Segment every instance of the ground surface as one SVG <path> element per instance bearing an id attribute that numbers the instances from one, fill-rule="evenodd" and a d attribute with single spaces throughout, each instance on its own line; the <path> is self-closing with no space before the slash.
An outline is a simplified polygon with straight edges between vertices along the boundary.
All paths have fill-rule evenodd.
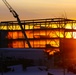
<path id="1" fill-rule="evenodd" d="M 12 71 L 5 73 L 0 73 L 0 75 L 48 75 L 48 73 L 50 73 L 54 75 L 71 75 L 76 75 L 76 74 L 73 74 L 75 73 L 65 71 L 65 74 L 64 74 L 64 70 L 62 69 L 49 69 L 48 71 L 42 70 L 37 69 L 39 68 L 39 66 L 29 67 L 28 67 L 26 71 L 23 71 L 21 65 L 17 65 L 19 66 L 15 66 L 11 67 L 15 69 L 14 70 L 12 73 Z M 43 69 L 43 68 L 42 67 L 42 69 Z"/>

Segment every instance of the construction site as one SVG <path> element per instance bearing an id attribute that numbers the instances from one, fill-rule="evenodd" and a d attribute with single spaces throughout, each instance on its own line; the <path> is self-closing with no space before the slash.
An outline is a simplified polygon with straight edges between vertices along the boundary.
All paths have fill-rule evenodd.
<path id="1" fill-rule="evenodd" d="M 20 20 L 18 16 L 18 15 L 8 3 L 6 0 L 3 0 L 3 1 L 6 5 L 10 11 L 17 20 L 18 21 L 4 21 L 0 22 L 0 46 L 1 50 L 3 48 L 8 48 L 27 49 L 31 48 L 36 49 L 41 49 L 45 52 L 49 54 L 47 55 L 55 55 L 57 52 L 59 55 L 59 57 L 61 53 L 63 59 L 64 57 L 65 61 L 65 62 L 69 63 L 70 60 L 70 63 L 76 63 L 76 20 L 69 19 L 65 18 L 53 18 L 41 19 L 25 20 Z M 59 61 L 59 60 L 60 59 L 56 60 Z"/>
<path id="2" fill-rule="evenodd" d="M 60 42 L 63 38 L 63 40 L 66 39 L 74 39 L 75 41 L 76 35 L 76 20 L 67 19 L 63 18 L 53 18 L 49 19 L 44 19 L 28 20 L 21 20 L 21 23 L 24 30 L 26 34 L 31 47 L 32 48 L 45 49 L 43 50 L 49 51 L 50 49 L 50 53 L 52 51 L 57 52 L 55 51 L 60 51 Z M 24 36 L 20 27 L 21 26 L 19 26 L 17 21 L 4 21 L 6 22 L 1 22 L 0 25 L 0 47 L 3 48 L 29 48 L 29 46 L 27 42 L 27 40 Z"/>
<path id="3" fill-rule="evenodd" d="M 44 51 L 51 53 L 49 54 L 54 54 L 55 52 L 59 52 L 63 44 L 64 41 L 65 45 L 64 43 L 65 46 L 70 46 L 70 45 L 69 41 L 67 43 L 67 45 L 64 40 L 68 41 L 66 40 L 71 40 L 71 42 L 74 42 L 76 39 L 76 21 L 74 20 L 67 19 L 63 18 L 53 18 L 51 19 L 44 19 L 28 20 L 21 20 L 21 23 L 24 30 L 26 34 L 31 47 L 30 48 L 34 48 L 41 49 L 46 50 Z M 25 38 L 20 27 L 21 26 L 19 26 L 17 21 L 7 21 L 5 22 L 1 22 L 0 25 L 0 48 L 29 48 L 28 42 L 27 44 L 27 39 L 25 39 Z M 73 45 L 72 43 L 71 47 Z"/>

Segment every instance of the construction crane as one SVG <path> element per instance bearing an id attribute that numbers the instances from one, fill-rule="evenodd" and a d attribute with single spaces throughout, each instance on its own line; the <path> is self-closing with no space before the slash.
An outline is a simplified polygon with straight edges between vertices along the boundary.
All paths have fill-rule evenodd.
<path id="1" fill-rule="evenodd" d="M 16 12 L 10 5 L 6 0 L 2 0 L 7 7 L 13 15 L 14 17 L 15 18 L 16 18 L 21 29 L 26 41 L 27 41 L 27 43 L 30 49 L 31 48 L 32 48 L 29 41 L 25 32 L 25 30 L 22 26 L 21 22 L 19 18 L 19 16 Z"/>

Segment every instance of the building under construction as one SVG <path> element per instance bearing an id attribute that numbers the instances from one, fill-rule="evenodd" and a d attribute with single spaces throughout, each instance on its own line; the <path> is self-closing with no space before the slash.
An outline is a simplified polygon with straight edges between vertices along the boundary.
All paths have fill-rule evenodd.
<path id="1" fill-rule="evenodd" d="M 76 20 L 67 19 L 63 18 L 51 18 L 49 19 L 44 19 L 28 20 L 21 20 L 21 22 L 23 29 L 24 29 L 30 43 L 32 47 L 32 48 L 36 48 L 43 49 L 47 51 L 59 51 L 60 45 L 60 40 L 64 38 L 69 39 L 75 39 L 76 37 Z M 3 48 L 29 48 L 26 40 L 24 37 L 23 33 L 22 35 L 22 31 L 20 27 L 21 26 L 19 26 L 17 21 L 4 21 L 6 22 L 1 22 L 0 25 L 0 47 Z"/>
<path id="2" fill-rule="evenodd" d="M 76 53 L 75 49 L 76 51 L 75 44 L 76 46 L 75 40 L 76 42 L 76 20 L 73 20 L 65 18 L 56 18 L 42 19 L 26 20 L 20 20 L 18 16 L 18 15 L 8 3 L 6 0 L 3 0 L 3 1 L 13 15 L 17 20 L 18 21 L 8 21 L 0 22 L 0 48 L 30 48 L 43 49 L 43 50 L 51 55 L 56 54 L 54 53 L 60 52 L 61 55 L 62 53 L 62 57 L 65 58 L 66 58 L 65 56 L 69 57 L 67 58 L 71 60 L 73 57 L 73 61 L 74 59 L 76 63 L 76 58 L 75 54 L 76 56 L 75 52 Z M 67 59 L 66 60 L 68 63 Z"/>
<path id="3" fill-rule="evenodd" d="M 19 16 L 16 12 L 10 5 L 6 0 L 2 0 L 7 7 L 10 11 L 12 13 L 13 17 L 17 19 L 17 21 L 9 21 L 1 22 L 0 25 L 0 47 L 3 48 L 35 48 L 44 49 L 45 51 L 50 53 L 51 54 L 55 53 L 56 52 L 60 51 L 61 47 L 60 48 L 60 44 L 62 44 L 62 43 L 61 39 L 66 38 L 71 38 L 75 39 L 76 37 L 75 33 L 76 34 L 75 30 L 76 32 L 76 20 L 73 20 L 65 18 L 54 18 L 44 19 L 28 20 L 20 20 Z"/>

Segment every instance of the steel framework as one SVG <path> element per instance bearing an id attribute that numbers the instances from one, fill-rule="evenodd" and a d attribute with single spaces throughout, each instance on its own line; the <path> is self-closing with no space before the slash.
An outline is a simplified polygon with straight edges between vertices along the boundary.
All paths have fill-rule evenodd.
<path id="1" fill-rule="evenodd" d="M 22 27 L 24 28 L 28 39 L 29 40 L 32 47 L 33 48 L 38 48 L 43 49 L 47 51 L 52 51 L 56 52 L 54 51 L 59 51 L 60 45 L 60 39 L 66 38 L 69 39 L 73 38 L 74 40 L 76 37 L 76 20 L 67 19 L 63 18 L 50 18 L 48 19 L 44 19 L 28 20 L 21 20 Z M 5 22 L 1 22 L 0 25 L 0 35 L 1 41 L 0 39 L 1 43 L 0 41 L 0 47 L 4 47 L 15 48 L 29 48 L 26 41 L 24 41 L 25 39 L 21 31 L 21 28 L 19 26 L 17 21 L 3 21 Z"/>

